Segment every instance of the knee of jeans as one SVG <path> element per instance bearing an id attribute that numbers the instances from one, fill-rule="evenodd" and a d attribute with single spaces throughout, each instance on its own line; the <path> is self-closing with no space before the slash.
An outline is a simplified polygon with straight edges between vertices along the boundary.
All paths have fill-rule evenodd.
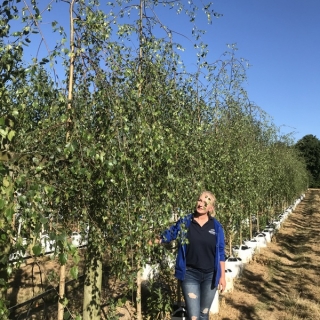
<path id="1" fill-rule="evenodd" d="M 189 298 L 194 299 L 198 298 L 197 297 L 197 295 L 193 293 L 189 292 L 191 293 L 188 293 Z"/>
<path id="2" fill-rule="evenodd" d="M 191 319 L 192 320 L 197 320 L 197 317 L 196 316 L 192 316 Z"/>
<path id="3" fill-rule="evenodd" d="M 209 310 L 210 309 L 206 308 L 202 311 L 203 314 L 207 314 Z"/>

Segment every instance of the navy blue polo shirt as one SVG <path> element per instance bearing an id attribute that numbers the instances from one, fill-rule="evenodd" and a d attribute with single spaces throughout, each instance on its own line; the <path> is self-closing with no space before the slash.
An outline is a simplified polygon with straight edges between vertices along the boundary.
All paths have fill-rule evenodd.
<path id="1" fill-rule="evenodd" d="M 214 271 L 215 253 L 216 240 L 216 236 L 214 228 L 213 218 L 211 216 L 209 219 L 202 227 L 192 218 L 187 234 L 188 243 L 186 253 L 186 263 L 187 267 L 193 268 L 199 270 L 203 272 L 210 272 Z"/>

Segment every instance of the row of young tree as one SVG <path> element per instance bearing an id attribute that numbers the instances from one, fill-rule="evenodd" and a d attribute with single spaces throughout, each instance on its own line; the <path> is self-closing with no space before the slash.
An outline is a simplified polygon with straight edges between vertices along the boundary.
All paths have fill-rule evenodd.
<path id="1" fill-rule="evenodd" d="M 130 288 L 138 288 L 137 273 L 150 257 L 148 241 L 170 224 L 172 218 L 193 210 L 196 195 L 202 190 L 212 190 L 216 195 L 218 204 L 217 215 L 224 226 L 228 244 L 252 236 L 252 228 L 247 228 L 243 221 L 250 221 L 253 214 L 262 225 L 290 203 L 308 187 L 308 175 L 305 163 L 293 147 L 290 138 L 281 135 L 263 110 L 251 103 L 243 87 L 245 76 L 244 61 L 236 57 L 236 50 L 232 45 L 222 60 L 212 63 L 206 60 L 206 47 L 199 39 L 200 31 L 193 27 L 196 45 L 199 49 L 196 73 L 192 74 L 185 70 L 177 53 L 178 44 L 172 41 L 173 31 L 161 23 L 155 11 L 164 4 L 153 1 L 142 1 L 135 3 L 117 1 L 109 11 L 100 9 L 97 1 L 75 0 L 56 2 L 70 12 L 70 28 L 68 36 L 56 21 L 52 24 L 55 31 L 61 34 L 61 43 L 45 57 L 26 63 L 24 55 L 25 46 L 32 42 L 37 33 L 45 40 L 41 31 L 41 12 L 35 0 L 19 8 L 20 1 L 7 0 L 1 5 L 0 70 L 0 128 L 1 150 L 0 249 L 2 253 L 0 264 L 1 291 L 0 302 L 1 318 L 8 316 L 6 300 L 7 282 L 15 269 L 9 261 L 10 252 L 29 250 L 35 257 L 43 254 L 39 235 L 45 231 L 56 244 L 56 257 L 61 265 L 58 320 L 68 313 L 71 318 L 77 317 L 68 307 L 64 290 L 65 266 L 70 257 L 74 258 L 73 276 L 77 276 L 78 251 L 69 242 L 75 221 L 83 232 L 89 227 L 89 236 L 85 259 L 86 266 L 82 320 L 101 319 L 101 291 L 103 266 L 107 265 L 111 270 L 109 276 L 125 280 Z M 186 13 L 191 22 L 195 19 L 196 5 L 170 0 L 166 5 Z M 55 63 L 65 67 L 65 80 L 59 83 Z M 209 5 L 202 8 L 209 19 L 219 15 Z M 129 12 L 139 17 L 131 24 L 120 19 Z M 167 38 L 156 38 L 154 30 L 160 26 L 167 33 Z M 20 31 L 11 32 L 10 28 L 17 25 L 12 20 L 21 18 Z M 141 320 L 140 297 L 138 289 L 137 318 Z M 19 233 L 15 219 L 18 215 L 23 224 Z M 29 239 L 27 244 L 22 243 L 22 237 Z M 163 316 L 160 304 L 157 313 Z"/>

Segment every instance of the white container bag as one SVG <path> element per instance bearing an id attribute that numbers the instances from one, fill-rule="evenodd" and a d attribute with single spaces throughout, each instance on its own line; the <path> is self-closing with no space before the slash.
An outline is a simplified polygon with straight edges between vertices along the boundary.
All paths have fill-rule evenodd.
<path id="1" fill-rule="evenodd" d="M 257 240 L 253 238 L 254 239 L 244 241 L 244 244 L 248 246 L 251 249 L 252 253 L 253 254 L 260 249 L 259 244 Z"/>
<path id="2" fill-rule="evenodd" d="M 225 270 L 226 284 L 226 288 L 224 292 L 232 292 L 234 287 L 233 278 L 234 280 L 234 275 L 232 270 L 231 269 L 227 269 Z"/>
<path id="3" fill-rule="evenodd" d="M 241 275 L 242 267 L 242 262 L 241 262 L 235 257 L 230 257 L 226 260 L 225 264 L 225 268 L 228 269 L 230 269 L 232 272 L 233 277 L 239 277 Z"/>
<path id="4" fill-rule="evenodd" d="M 267 241 L 265 235 L 262 233 L 260 233 L 254 237 L 257 241 L 259 244 L 259 246 L 260 248 L 267 247 Z"/>
<path id="5" fill-rule="evenodd" d="M 213 301 L 210 308 L 210 313 L 214 314 L 218 314 L 219 312 L 219 290 L 216 290 L 216 293 Z"/>
<path id="6" fill-rule="evenodd" d="M 272 238 L 272 234 L 271 233 L 268 229 L 264 229 L 262 232 L 265 236 L 267 244 L 268 243 L 270 243 Z"/>
<path id="7" fill-rule="evenodd" d="M 153 279 L 159 272 L 159 264 L 153 264 L 155 265 L 147 264 L 142 268 L 141 280 L 147 281 Z"/>

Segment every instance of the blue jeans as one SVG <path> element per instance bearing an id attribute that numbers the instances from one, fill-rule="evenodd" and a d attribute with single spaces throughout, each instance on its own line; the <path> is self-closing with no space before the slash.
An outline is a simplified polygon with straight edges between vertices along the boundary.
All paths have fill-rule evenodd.
<path id="1" fill-rule="evenodd" d="M 208 273 L 204 273 L 198 270 L 187 267 L 185 278 L 181 283 L 181 286 L 185 301 L 188 317 L 189 320 L 208 320 L 210 308 L 216 293 L 217 288 L 213 286 L 213 272 Z"/>

